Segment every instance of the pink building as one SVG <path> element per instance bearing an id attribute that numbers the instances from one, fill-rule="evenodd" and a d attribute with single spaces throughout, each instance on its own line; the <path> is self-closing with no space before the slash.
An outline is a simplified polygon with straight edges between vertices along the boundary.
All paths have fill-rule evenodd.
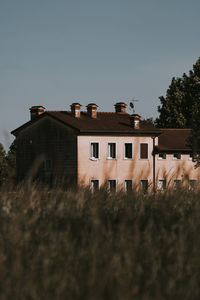
<path id="1" fill-rule="evenodd" d="M 89 186 L 94 189 L 106 184 L 110 190 L 118 190 L 122 189 L 129 190 L 133 189 L 146 191 L 153 188 L 160 190 L 170 187 L 188 186 L 193 189 L 197 184 L 200 173 L 199 169 L 195 169 L 191 154 L 191 150 L 187 145 L 187 139 L 191 133 L 190 129 L 159 129 L 141 120 L 138 114 L 129 115 L 126 111 L 126 103 L 119 102 L 115 104 L 115 112 L 98 112 L 98 106 L 93 103 L 87 104 L 87 111 L 81 111 L 80 103 L 72 103 L 70 111 L 45 111 L 44 106 L 33 106 L 30 110 L 32 119 L 12 132 L 16 136 L 17 146 L 17 172 L 19 180 L 23 179 L 27 176 L 48 180 L 62 179 L 67 184 L 77 183 L 82 185 Z"/>

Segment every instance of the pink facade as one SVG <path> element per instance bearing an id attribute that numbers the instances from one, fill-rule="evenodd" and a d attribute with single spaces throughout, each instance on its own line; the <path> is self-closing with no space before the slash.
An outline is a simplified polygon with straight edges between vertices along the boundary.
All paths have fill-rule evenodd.
<path id="1" fill-rule="evenodd" d="M 157 182 L 164 179 L 166 180 L 166 186 L 168 187 L 172 187 L 176 185 L 176 180 L 178 180 L 182 186 L 189 186 L 190 188 L 190 183 L 192 184 L 193 179 L 197 185 L 200 178 L 200 170 L 199 168 L 195 168 L 195 165 L 191 158 L 190 154 L 181 154 L 180 158 L 177 159 L 174 155 L 175 154 L 166 154 L 166 159 L 159 158 L 159 155 L 156 155 L 156 178 Z"/>
<path id="2" fill-rule="evenodd" d="M 100 186 L 107 184 L 109 180 L 116 180 L 116 189 L 118 190 L 126 188 L 126 180 L 132 180 L 132 188 L 137 190 L 141 188 L 142 182 L 144 180 L 148 180 L 149 189 L 153 189 L 153 183 L 155 182 L 156 189 L 161 190 L 168 187 L 172 188 L 181 181 L 181 186 L 190 186 L 190 181 L 195 181 L 196 184 L 200 178 L 200 168 L 195 169 L 191 158 L 189 154 L 181 154 L 181 159 L 174 158 L 174 154 L 166 154 L 166 158 L 160 158 L 158 154 L 155 155 L 155 179 L 153 177 L 153 137 L 135 136 L 78 136 L 78 184 L 91 185 L 91 180 L 98 180 Z M 99 147 L 99 157 L 96 159 L 92 158 L 91 151 L 91 143 L 98 143 Z M 148 158 L 144 159 L 141 158 L 140 144 L 144 144 L 142 143 L 148 144 Z M 125 158 L 125 143 L 131 143 L 133 153 L 132 158 Z M 116 158 L 110 158 L 109 156 L 109 143 L 116 143 Z M 156 138 L 155 145 L 158 145 L 158 138 Z"/>
<path id="3" fill-rule="evenodd" d="M 153 147 L 153 140 L 151 137 L 115 136 L 78 136 L 78 182 L 89 186 L 92 179 L 99 180 L 99 186 L 104 185 L 109 180 L 116 180 L 118 190 L 124 188 L 124 180 L 132 180 L 132 185 L 138 188 L 141 179 L 147 180 L 148 178 L 149 184 L 152 184 L 153 178 L 153 159 L 152 155 Z M 144 143 L 148 145 L 148 158 L 144 159 L 140 158 L 140 143 Z M 91 143 L 98 143 L 99 147 L 99 157 L 96 159 L 91 156 Z M 114 158 L 109 157 L 109 143 L 115 143 L 116 147 L 116 157 Z M 125 158 L 125 144 L 132 144 L 132 158 Z"/>

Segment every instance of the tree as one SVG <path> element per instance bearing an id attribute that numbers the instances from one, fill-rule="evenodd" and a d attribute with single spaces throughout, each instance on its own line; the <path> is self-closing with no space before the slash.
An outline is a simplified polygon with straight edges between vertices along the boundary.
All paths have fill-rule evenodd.
<path id="1" fill-rule="evenodd" d="M 149 117 L 145 119 L 144 117 L 142 120 L 142 122 L 143 120 L 146 124 L 154 126 L 157 125 L 155 123 L 155 119 L 151 118 L 153 117 Z"/>
<path id="2" fill-rule="evenodd" d="M 200 57 L 194 65 L 193 64 L 193 69 L 189 71 L 189 75 L 183 74 L 182 78 L 173 78 L 169 87 L 166 94 L 166 97 L 161 96 L 160 98 L 161 106 L 158 106 L 159 118 L 156 119 L 156 124 L 158 127 L 173 128 L 192 128 L 192 133 L 188 140 L 188 143 L 192 149 L 194 161 L 196 162 L 196 167 L 200 166 Z"/>
<path id="3" fill-rule="evenodd" d="M 182 78 L 177 78 L 173 77 L 170 85 L 168 89 L 165 97 L 163 96 L 159 97 L 161 104 L 158 108 L 159 116 L 156 120 L 157 127 L 174 128 L 192 128 L 195 130 L 199 122 L 200 112 L 200 57 L 193 67 L 193 69 L 189 71 L 188 75 L 184 73 Z"/>
<path id="4" fill-rule="evenodd" d="M 11 180 L 14 181 L 16 177 L 16 141 L 15 139 L 11 145 L 10 144 L 9 150 L 6 156 L 7 170 L 7 178 L 10 183 Z"/>
<path id="5" fill-rule="evenodd" d="M 1 186 L 4 182 L 5 183 L 7 175 L 7 166 L 6 157 L 6 153 L 2 144 L 0 142 L 0 184 Z"/>

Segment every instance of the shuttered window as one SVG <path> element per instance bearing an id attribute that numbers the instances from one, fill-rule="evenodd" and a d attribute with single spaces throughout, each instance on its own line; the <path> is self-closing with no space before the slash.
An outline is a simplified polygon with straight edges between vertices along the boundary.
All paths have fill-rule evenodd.
<path id="1" fill-rule="evenodd" d="M 140 158 L 143 159 L 148 159 L 148 144 L 147 143 L 143 143 L 141 144 L 140 145 Z"/>

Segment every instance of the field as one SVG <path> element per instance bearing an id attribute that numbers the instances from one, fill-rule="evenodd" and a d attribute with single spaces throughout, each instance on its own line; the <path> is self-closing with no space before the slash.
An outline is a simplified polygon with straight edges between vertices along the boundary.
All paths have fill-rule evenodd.
<path id="1" fill-rule="evenodd" d="M 25 184 L 10 193 L 5 187 L 0 190 L 0 299 L 25 299 L 30 300 L 35 299 L 103 300 L 162 299 L 177 299 L 191 300 L 200 299 L 200 206 L 199 191 L 193 192 L 185 190 L 154 195 L 130 194 L 118 193 L 109 195 L 105 189 L 92 193 L 86 189 L 73 189 L 66 191 L 58 188 L 50 189 Z"/>

